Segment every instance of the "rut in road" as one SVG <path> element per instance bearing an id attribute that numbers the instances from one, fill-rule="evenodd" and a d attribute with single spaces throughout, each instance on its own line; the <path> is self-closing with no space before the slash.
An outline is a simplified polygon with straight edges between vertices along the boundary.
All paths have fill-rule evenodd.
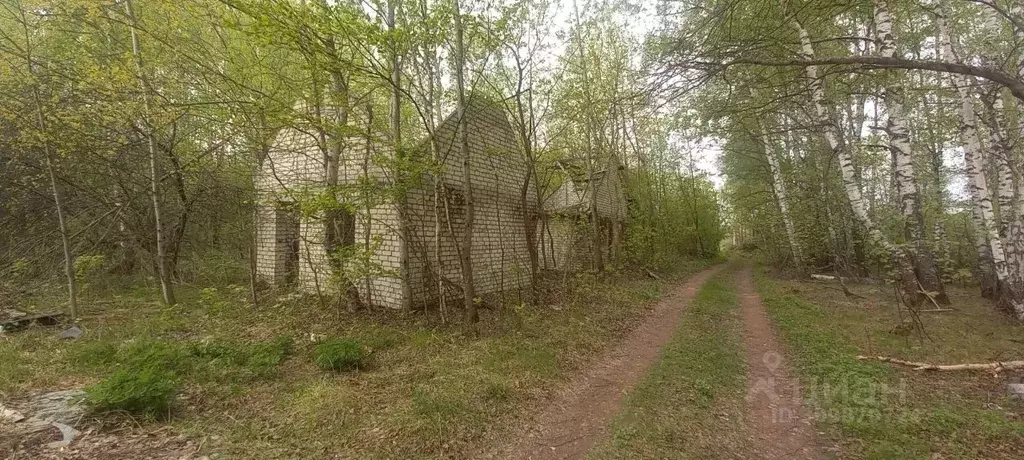
<path id="1" fill-rule="evenodd" d="M 609 420 L 617 413 L 626 394 L 632 390 L 653 364 L 660 349 L 668 343 L 680 322 L 683 311 L 706 280 L 719 271 L 722 266 L 716 266 L 704 270 L 673 289 L 639 327 L 630 332 L 623 341 L 597 360 L 589 369 L 558 394 L 547 409 L 537 417 L 529 432 L 509 445 L 483 457 L 498 459 L 581 459 L 593 445 L 606 433 Z"/>
<path id="2" fill-rule="evenodd" d="M 751 268 L 746 266 L 735 272 L 736 285 L 741 303 L 746 332 L 745 337 L 748 371 L 747 424 L 752 436 L 752 446 L 757 454 L 757 458 L 772 460 L 777 459 L 816 459 L 823 458 L 815 438 L 814 422 L 803 406 L 798 382 L 792 378 L 764 306 L 754 288 Z"/>

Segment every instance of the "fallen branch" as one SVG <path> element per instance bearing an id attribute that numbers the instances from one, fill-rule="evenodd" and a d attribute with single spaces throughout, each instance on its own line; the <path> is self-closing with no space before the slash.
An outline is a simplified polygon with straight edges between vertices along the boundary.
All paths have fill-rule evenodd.
<path id="1" fill-rule="evenodd" d="M 659 281 L 663 281 L 663 278 L 662 278 L 652 271 L 650 269 L 644 268 L 644 269 L 649 276 Z"/>
<path id="2" fill-rule="evenodd" d="M 956 311 L 956 309 L 950 308 L 934 308 L 936 309 L 932 309 L 918 310 L 919 313 L 928 313 L 949 312 Z"/>
<path id="3" fill-rule="evenodd" d="M 941 365 L 926 363 L 909 361 L 883 356 L 870 356 L 858 355 L 857 360 L 874 360 L 896 364 L 911 367 L 918 371 L 949 371 L 972 370 L 989 370 L 998 373 L 1005 370 L 1011 370 L 1024 369 L 1024 360 L 984 363 L 975 363 L 948 365 Z"/>

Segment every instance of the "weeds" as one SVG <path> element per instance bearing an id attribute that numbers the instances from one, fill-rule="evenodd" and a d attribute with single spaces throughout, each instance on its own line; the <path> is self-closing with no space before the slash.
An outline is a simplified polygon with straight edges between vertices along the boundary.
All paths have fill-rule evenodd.
<path id="1" fill-rule="evenodd" d="M 715 458 L 730 458 L 729 452 L 743 442 L 740 435 L 726 443 L 726 436 L 740 432 L 736 427 L 736 414 L 742 412 L 742 397 L 745 386 L 745 359 L 742 346 L 736 294 L 729 286 L 727 279 L 731 273 L 723 272 L 707 282 L 684 313 L 681 324 L 649 373 L 633 391 L 625 402 L 620 414 L 612 423 L 612 437 L 597 446 L 588 458 L 706 458 L 709 452 L 715 452 Z"/>
<path id="2" fill-rule="evenodd" d="M 175 372 L 151 366 L 140 368 L 124 368 L 117 371 L 112 375 L 96 384 L 87 388 L 87 403 L 94 412 L 120 411 L 147 416 L 157 416 L 168 413 L 173 397 L 181 385 Z"/>
<path id="3" fill-rule="evenodd" d="M 324 370 L 339 372 L 359 369 L 365 365 L 369 357 L 369 353 L 358 340 L 350 339 L 328 339 L 317 344 L 314 351 L 313 360 L 318 367 Z"/>
<path id="4" fill-rule="evenodd" d="M 970 358 L 965 356 L 993 353 L 1000 342 L 991 337 L 1018 333 L 1010 325 L 1002 323 L 990 306 L 975 306 L 968 296 L 956 299 L 959 314 L 928 318 L 928 329 L 936 342 L 923 345 L 891 335 L 891 313 L 877 308 L 886 301 L 862 287 L 858 290 L 870 298 L 860 301 L 835 298 L 799 283 L 772 280 L 759 272 L 757 286 L 773 321 L 780 331 L 796 369 L 809 404 L 821 427 L 841 446 L 843 458 L 899 459 L 918 458 L 1017 458 L 1024 445 L 1024 423 L 1013 409 L 1015 403 L 1006 400 L 1002 388 L 986 389 L 993 379 L 975 374 L 925 374 L 897 370 L 881 363 L 859 361 L 854 357 L 859 353 L 893 355 L 940 362 L 958 362 Z"/>
<path id="5" fill-rule="evenodd" d="M 119 347 L 108 341 L 100 341 L 84 344 L 75 354 L 75 361 L 90 366 L 116 366 L 117 370 L 86 389 L 88 405 L 96 412 L 120 411 L 147 416 L 167 414 L 173 398 L 183 382 L 235 383 L 271 377 L 278 366 L 289 354 L 292 344 L 291 337 L 282 336 L 271 340 L 246 343 L 223 341 L 210 341 L 198 343 L 153 340 L 127 343 Z"/>

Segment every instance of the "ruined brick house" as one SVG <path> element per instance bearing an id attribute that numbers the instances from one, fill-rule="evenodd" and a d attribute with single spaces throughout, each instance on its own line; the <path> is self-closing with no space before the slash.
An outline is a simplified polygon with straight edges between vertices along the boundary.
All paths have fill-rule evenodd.
<path id="1" fill-rule="evenodd" d="M 627 216 L 627 202 L 622 175 L 623 167 L 614 157 L 609 159 L 602 169 L 594 172 L 592 184 L 586 167 L 577 162 L 565 161 L 556 162 L 556 178 L 562 182 L 543 202 L 539 234 L 541 265 L 543 269 L 566 270 L 577 270 L 592 265 L 592 230 L 590 226 L 590 193 L 596 193 L 596 211 L 599 227 L 599 235 L 602 257 L 606 262 L 621 247 Z"/>
<path id="2" fill-rule="evenodd" d="M 437 303 L 439 280 L 447 287 L 446 296 L 458 297 L 461 274 L 459 260 L 466 208 L 457 112 L 446 118 L 435 131 L 435 138 L 424 141 L 415 154 L 429 155 L 432 140 L 445 164 L 442 169 L 443 199 L 435 207 L 434 180 L 428 172 L 406 181 L 405 214 L 393 200 L 373 203 L 356 212 L 352 238 L 360 248 L 374 248 L 370 257 L 377 270 L 354 283 L 364 304 L 393 308 Z M 524 228 L 525 211 L 519 196 L 528 170 L 502 106 L 476 95 L 470 97 L 466 112 L 475 210 L 473 251 L 470 257 L 478 296 L 524 289 L 529 283 L 529 258 Z M 303 216 L 296 205 L 303 193 L 323 187 L 325 175 L 324 157 L 314 129 L 297 126 L 280 131 L 256 181 L 260 205 L 257 218 L 257 273 L 265 280 L 277 285 L 294 284 L 310 292 L 329 288 L 331 268 L 324 247 L 324 225 L 321 216 Z M 394 184 L 394 176 L 376 159 L 389 154 L 382 146 L 387 143 L 367 138 L 347 139 L 339 174 L 339 185 L 368 181 L 383 190 Z M 401 276 L 401 256 L 408 257 L 409 276 Z M 435 215 L 441 215 L 441 232 L 435 235 Z M 403 226 L 409 235 L 405 240 L 399 236 Z M 354 124 L 359 123 L 359 114 L 353 112 Z"/>

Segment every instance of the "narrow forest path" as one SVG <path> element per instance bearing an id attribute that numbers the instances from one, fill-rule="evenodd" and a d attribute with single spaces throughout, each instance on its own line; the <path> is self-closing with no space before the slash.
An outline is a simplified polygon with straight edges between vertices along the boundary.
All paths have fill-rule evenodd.
<path id="1" fill-rule="evenodd" d="M 761 459 L 818 459 L 823 457 L 816 443 L 814 423 L 809 413 L 803 406 L 798 382 L 792 377 L 764 306 L 754 287 L 752 269 L 748 264 L 735 272 L 735 278 L 745 325 L 745 341 L 748 372 L 747 423 L 753 437 L 753 447 Z"/>
<path id="2" fill-rule="evenodd" d="M 630 332 L 622 341 L 596 360 L 594 365 L 566 386 L 551 402 L 547 409 L 538 415 L 527 433 L 485 457 L 496 459 L 524 460 L 559 459 L 581 459 L 607 430 L 608 422 L 618 411 L 624 398 L 647 373 L 662 347 L 669 342 L 681 320 L 683 311 L 706 281 L 724 266 L 718 265 L 701 271 L 673 289 L 637 328 Z"/>

